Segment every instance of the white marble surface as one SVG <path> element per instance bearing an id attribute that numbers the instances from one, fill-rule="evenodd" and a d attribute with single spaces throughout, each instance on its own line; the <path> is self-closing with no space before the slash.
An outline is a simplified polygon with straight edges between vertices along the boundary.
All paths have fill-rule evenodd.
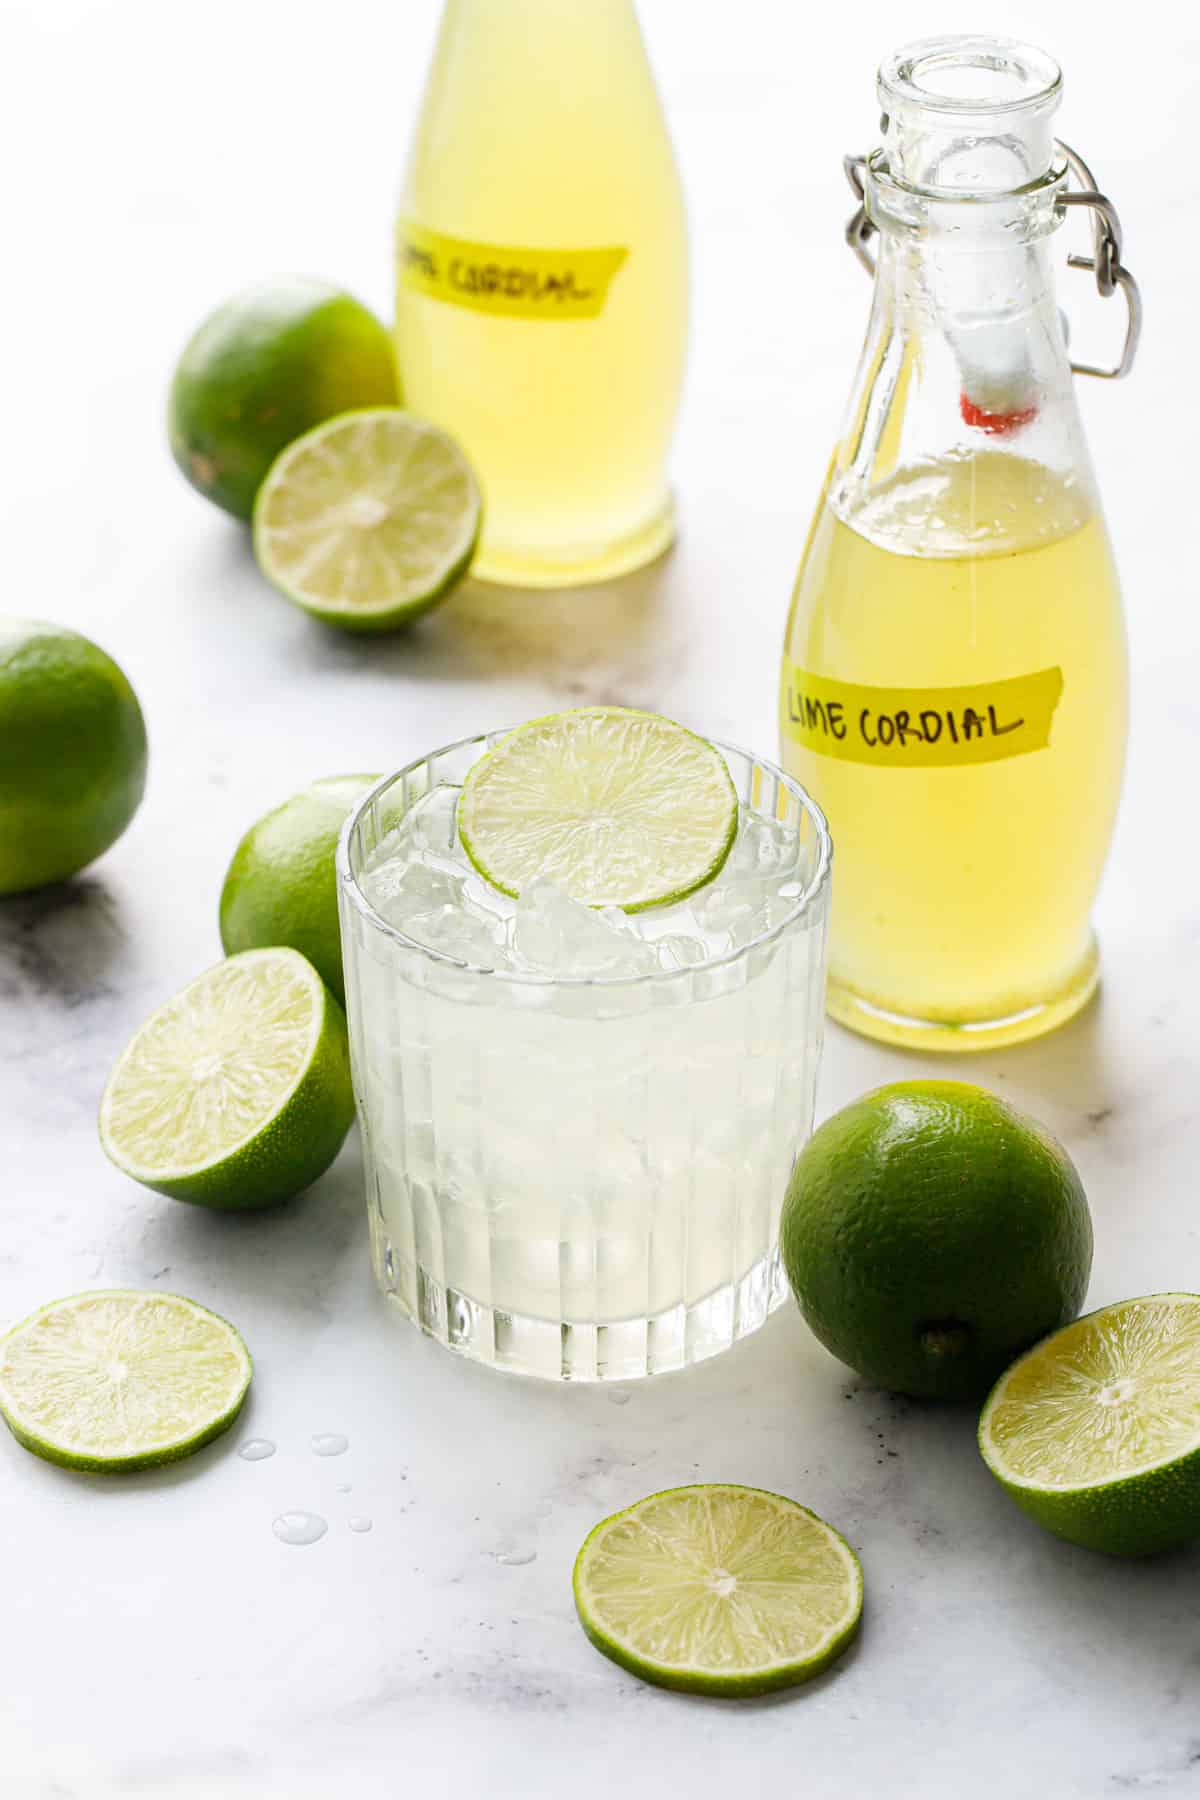
<path id="1" fill-rule="evenodd" d="M 857 347 L 869 294 L 838 236 L 847 207 L 837 160 L 871 139 L 876 55 L 945 17 L 866 0 L 844 9 L 647 0 L 643 9 L 685 167 L 696 241 L 694 358 L 676 462 L 684 533 L 671 560 L 614 588 L 555 599 L 471 589 L 408 638 L 370 644 L 327 636 L 261 585 L 240 532 L 188 493 L 167 462 L 160 415 L 171 360 L 199 311 L 248 277 L 298 266 L 337 275 L 386 308 L 389 219 L 403 142 L 435 13 L 434 0 L 211 0 L 202 8 L 8 0 L 6 105 L 5 607 L 81 626 L 118 655 L 143 697 L 153 746 L 149 794 L 129 835 L 80 882 L 0 907 L 0 1096 L 4 1157 L 0 1317 L 87 1286 L 145 1282 L 185 1290 L 241 1324 L 257 1361 L 253 1398 L 240 1431 L 169 1473 L 112 1481 L 63 1474 L 1 1441 L 0 1787 L 15 1800 L 315 1800 L 436 1783 L 459 1794 L 727 1793 L 1013 1797 L 1200 1791 L 1200 1556 L 1122 1567 L 1050 1542 L 1011 1510 L 976 1460 L 969 1418 L 905 1405 L 861 1386 L 816 1347 L 791 1309 L 726 1360 L 613 1397 L 518 1384 L 457 1362 L 387 1313 L 368 1276 L 357 1144 L 305 1198 L 272 1217 L 212 1217 L 141 1192 L 102 1160 L 93 1115 L 110 1061 L 145 1012 L 218 954 L 215 903 L 227 855 L 247 822 L 307 777 L 395 763 L 464 732 L 581 699 L 644 702 L 771 752 L 776 664 L 787 593 Z M 1055 47 L 1069 66 L 1064 126 L 1120 201 L 1149 310 L 1142 367 L 1126 388 L 1088 390 L 1085 410 L 1127 582 L 1136 688 L 1133 754 L 1119 840 L 1100 910 L 1108 975 L 1101 1002 L 1056 1038 L 969 1066 L 1063 1135 L 1087 1179 L 1098 1234 L 1092 1301 L 1200 1280 L 1196 1191 L 1200 970 L 1193 791 L 1200 628 L 1195 600 L 1195 182 L 1189 129 L 1200 87 L 1200 40 L 1192 17 L 1143 5 L 1116 43 L 1093 6 L 1028 0 L 990 15 Z M 598 1517 L 652 1489 L 712 1476 L 794 1493 L 837 1523 L 862 1552 L 869 1608 L 859 1648 L 809 1692 L 724 1707 L 645 1689 L 593 1653 L 574 1622 L 568 1577 L 575 1548 Z M 821 1109 L 923 1064 L 830 1031 Z M 330 1531 L 309 1549 L 278 1544 L 270 1521 L 292 1507 L 324 1513 Z M 1119 331 L 1071 278 L 1080 337 Z M 257 1434 L 279 1445 L 268 1462 L 239 1460 L 236 1442 Z M 346 1433 L 344 1456 L 314 1457 L 311 1435 Z"/>

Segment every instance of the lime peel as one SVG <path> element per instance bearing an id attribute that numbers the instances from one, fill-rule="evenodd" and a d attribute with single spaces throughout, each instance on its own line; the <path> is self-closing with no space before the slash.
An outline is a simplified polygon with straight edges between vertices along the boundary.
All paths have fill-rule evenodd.
<path id="1" fill-rule="evenodd" d="M 734 1484 L 703 1484 L 658 1492 L 600 1523 L 585 1541 L 574 1567 L 574 1595 L 581 1624 L 595 1648 L 639 1677 L 657 1685 L 716 1696 L 741 1697 L 799 1684 L 818 1674 L 848 1647 L 860 1625 L 863 1589 L 860 1562 L 844 1539 L 818 1516 L 787 1497 Z"/>
<path id="2" fill-rule="evenodd" d="M 548 878 L 573 899 L 594 907 L 617 906 L 630 913 L 678 902 L 716 878 L 736 839 L 739 816 L 737 791 L 722 754 L 702 738 L 660 715 L 624 707 L 596 706 L 537 718 L 511 732 L 474 764 L 466 777 L 458 807 L 459 836 L 469 860 L 492 886 L 515 899 L 532 881 Z"/>

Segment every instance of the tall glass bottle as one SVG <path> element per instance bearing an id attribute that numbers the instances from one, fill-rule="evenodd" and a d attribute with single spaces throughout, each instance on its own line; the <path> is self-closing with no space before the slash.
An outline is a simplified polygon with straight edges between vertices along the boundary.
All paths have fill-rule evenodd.
<path id="1" fill-rule="evenodd" d="M 632 0 L 447 0 L 403 189 L 398 227 L 397 348 L 406 404 L 443 425 L 461 441 L 482 476 L 486 511 L 477 575 L 513 584 L 559 586 L 603 579 L 646 562 L 671 543 L 675 527 L 665 468 L 682 382 L 687 320 L 687 228 L 676 165 Z"/>
<path id="2" fill-rule="evenodd" d="M 1101 286 L 1124 285 L 1135 339 L 1137 292 L 1119 261 L 1119 226 L 1103 196 L 1068 193 L 1067 153 L 1050 135 L 1062 79 L 1043 53 L 1002 40 L 952 38 L 920 42 L 888 59 L 879 76 L 886 141 L 861 167 L 857 247 L 879 232 L 873 309 L 843 437 L 837 447 L 798 576 L 788 624 L 781 689 L 783 760 L 827 812 L 835 842 L 829 1009 L 843 1023 L 884 1040 L 953 1051 L 1017 1041 L 1052 1028 L 1084 1005 L 1099 977 L 1089 917 L 1119 803 L 1126 732 L 1126 652 L 1118 584 L 1079 418 L 1049 262 L 1049 237 L 1075 201 L 1097 207 Z"/>

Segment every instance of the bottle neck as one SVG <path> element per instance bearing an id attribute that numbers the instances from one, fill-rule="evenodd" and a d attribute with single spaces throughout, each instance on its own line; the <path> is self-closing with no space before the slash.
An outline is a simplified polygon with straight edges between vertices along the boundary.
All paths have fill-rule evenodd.
<path id="1" fill-rule="evenodd" d="M 831 479 L 830 500 L 847 523 L 892 509 L 891 496 L 903 488 L 905 515 L 922 544 L 936 536 L 940 478 L 984 457 L 1029 464 L 1031 491 L 1046 492 L 1045 511 L 1060 514 L 1065 528 L 1078 524 L 1094 508 L 1093 488 L 1055 292 L 1049 240 L 1061 214 L 1057 176 L 1022 193 L 968 199 L 918 193 L 892 181 L 884 158 L 869 161 L 866 180 L 868 214 L 880 233 L 871 316 L 847 421 Z M 981 554 L 988 534 L 1003 538 L 1003 519 L 979 519 Z M 926 491 L 932 496 L 928 521 L 913 496 Z"/>
<path id="2" fill-rule="evenodd" d="M 564 68 L 575 70 L 593 56 L 627 55 L 632 45 L 642 46 L 635 0 L 444 0 L 440 31 L 441 42 L 452 52 L 482 45 L 503 53 L 508 63 L 498 72 L 510 77 L 514 69 L 536 78 L 539 70 L 544 70 L 547 83 Z"/>
<path id="3" fill-rule="evenodd" d="M 633 0 L 445 0 L 418 131 L 417 152 L 436 160 L 447 137 L 461 143 L 468 133 L 479 147 L 481 168 L 496 158 L 507 169 L 515 159 L 527 163 L 524 175 L 530 185 L 544 193 L 550 185 L 588 189 L 607 181 L 608 144 L 659 104 Z"/>
<path id="4" fill-rule="evenodd" d="M 878 95 L 883 115 L 884 147 L 894 179 L 917 191 L 948 196 L 1002 196 L 1024 191 L 1047 176 L 1056 158 L 1052 124 L 1061 99 L 1061 72 L 1053 59 L 1034 47 L 1008 39 L 969 35 L 955 35 L 916 41 L 888 58 L 879 71 Z"/>
<path id="5" fill-rule="evenodd" d="M 964 419 L 987 417 L 992 436 L 1012 432 L 1048 408 L 1071 402 L 1071 379 L 1049 252 L 1049 235 L 1058 224 L 1060 181 L 1053 179 L 1021 194 L 1001 195 L 984 202 L 907 194 L 875 169 L 868 176 L 868 204 L 881 233 L 874 305 L 880 329 L 909 341 L 912 352 L 934 374 L 957 385 Z"/>
<path id="6" fill-rule="evenodd" d="M 1009 550 L 1076 528 L 1094 508 L 1094 493 L 1055 296 L 1047 245 L 1062 216 L 1066 177 L 1050 130 L 1062 86 L 1057 66 L 1039 51 L 1007 40 L 951 36 L 910 45 L 884 63 L 879 80 L 885 144 L 865 161 L 865 217 L 880 233 L 874 301 L 846 429 L 831 473 L 829 502 L 847 524 L 913 554 L 974 556 Z"/>

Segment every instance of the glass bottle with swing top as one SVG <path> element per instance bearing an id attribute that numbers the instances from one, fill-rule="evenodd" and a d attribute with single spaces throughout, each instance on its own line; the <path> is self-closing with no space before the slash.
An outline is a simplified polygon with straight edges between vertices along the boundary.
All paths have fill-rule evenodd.
<path id="1" fill-rule="evenodd" d="M 1081 160 L 1051 135 L 1062 86 L 1058 66 L 1041 51 L 998 38 L 950 37 L 909 45 L 882 65 L 883 146 L 846 166 L 861 201 L 847 236 L 875 279 L 869 328 L 848 412 L 800 567 L 789 616 L 780 693 L 783 762 L 826 810 L 836 845 L 828 1006 L 840 1022 L 883 1040 L 952 1052 L 1018 1041 L 1057 1026 L 1086 1003 L 1099 977 L 1090 915 L 1116 817 L 1126 742 L 1126 651 L 1119 586 L 1076 403 L 1073 372 L 1116 377 L 1129 371 L 1141 322 L 1138 289 L 1122 263 L 1118 217 Z M 1070 261 L 1092 269 L 1103 294 L 1122 292 L 1129 307 L 1125 351 L 1114 369 L 1070 363 L 1050 265 L 1051 236 L 1073 206 L 1092 209 L 1095 255 Z"/>

